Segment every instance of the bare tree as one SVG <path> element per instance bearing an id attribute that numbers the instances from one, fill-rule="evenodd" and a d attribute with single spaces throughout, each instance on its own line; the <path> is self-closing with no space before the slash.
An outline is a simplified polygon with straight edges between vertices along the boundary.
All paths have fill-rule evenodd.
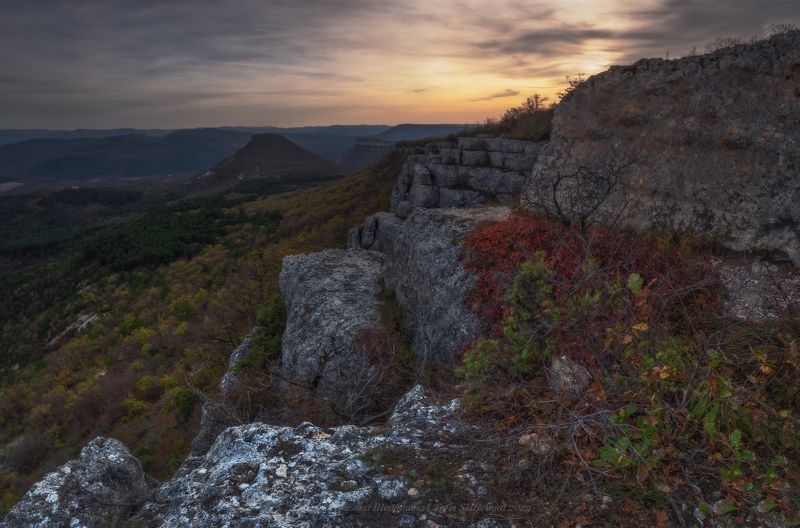
<path id="1" fill-rule="evenodd" d="M 612 148 L 594 160 L 584 160 L 576 164 L 567 160 L 565 152 L 573 151 L 571 144 L 566 147 L 559 149 L 547 165 L 535 175 L 531 182 L 523 192 L 523 203 L 529 207 L 556 218 L 565 225 L 574 227 L 583 233 L 591 225 L 601 221 L 607 224 L 614 224 L 628 206 L 622 190 L 634 169 L 643 167 L 635 154 L 625 155 Z"/>
<path id="2" fill-rule="evenodd" d="M 585 82 L 585 73 L 579 72 L 574 78 L 570 76 L 566 76 L 565 78 L 567 86 L 556 94 L 559 100 L 559 101 Z"/>

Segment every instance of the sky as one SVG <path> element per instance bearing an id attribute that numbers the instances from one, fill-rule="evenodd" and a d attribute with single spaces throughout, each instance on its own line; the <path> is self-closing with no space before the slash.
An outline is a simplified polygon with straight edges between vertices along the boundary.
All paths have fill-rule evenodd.
<path id="1" fill-rule="evenodd" d="M 800 0 L 402 0 L 0 0 L 0 128 L 172 128 L 229 125 L 295 126 L 328 124 L 475 123 L 497 115 L 535 92 L 554 98 L 568 75 L 598 73 L 613 64 L 627 64 L 643 57 L 680 57 L 695 49 L 700 53 L 716 37 L 751 37 L 775 23 L 800 24 Z"/>

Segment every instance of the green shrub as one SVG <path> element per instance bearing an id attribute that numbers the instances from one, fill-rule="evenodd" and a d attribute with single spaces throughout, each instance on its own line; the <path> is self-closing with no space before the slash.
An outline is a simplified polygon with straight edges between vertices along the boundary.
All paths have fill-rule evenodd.
<path id="1" fill-rule="evenodd" d="M 197 395 L 193 392 L 183 388 L 177 395 L 175 400 L 176 404 L 176 416 L 179 421 L 187 421 L 191 416 L 195 406 L 198 401 Z"/>
<path id="2" fill-rule="evenodd" d="M 172 307 L 173 313 L 178 321 L 182 322 L 186 322 L 196 317 L 198 310 L 194 304 L 189 300 L 183 299 L 174 303 Z"/>
<path id="3" fill-rule="evenodd" d="M 164 389 L 164 387 L 160 378 L 153 375 L 148 374 L 141 377 L 136 383 L 137 390 L 145 401 L 155 401 L 160 397 Z"/>
<path id="4" fill-rule="evenodd" d="M 278 294 L 274 294 L 268 299 L 258 313 L 257 320 L 258 324 L 261 328 L 262 335 L 269 336 L 282 335 L 286 324 L 286 311 L 285 304 L 282 297 Z"/>
<path id="5" fill-rule="evenodd" d="M 149 404 L 145 401 L 140 400 L 133 397 L 134 396 L 128 396 L 124 401 L 125 413 L 124 420 L 130 420 L 136 417 L 143 412 L 149 408 Z"/>

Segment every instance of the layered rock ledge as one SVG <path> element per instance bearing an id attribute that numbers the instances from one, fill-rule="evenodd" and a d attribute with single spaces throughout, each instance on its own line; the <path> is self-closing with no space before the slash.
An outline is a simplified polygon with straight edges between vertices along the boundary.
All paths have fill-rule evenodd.
<path id="1" fill-rule="evenodd" d="M 392 194 L 391 210 L 403 219 L 416 208 L 478 207 L 492 203 L 509 205 L 514 202 L 526 178 L 537 159 L 539 144 L 533 142 L 498 138 L 478 138 L 459 138 L 454 142 L 436 142 L 425 145 L 421 153 L 411 154 L 404 165 Z"/>

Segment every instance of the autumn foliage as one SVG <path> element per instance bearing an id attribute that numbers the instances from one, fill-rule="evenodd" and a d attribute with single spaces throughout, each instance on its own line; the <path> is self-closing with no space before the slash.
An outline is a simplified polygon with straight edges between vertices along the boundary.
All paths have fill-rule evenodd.
<path id="1" fill-rule="evenodd" d="M 584 294 L 596 300 L 597 309 L 583 315 L 580 332 L 569 322 L 576 315 L 574 310 L 551 310 L 560 319 L 552 325 L 564 330 L 555 343 L 555 353 L 585 360 L 598 359 L 597 353 L 609 352 L 608 347 L 596 342 L 608 337 L 607 330 L 628 333 L 635 324 L 674 321 L 674 311 L 690 309 L 717 310 L 719 305 L 718 277 L 708 261 L 692 259 L 656 240 L 645 240 L 634 235 L 597 227 L 586 233 L 579 233 L 555 221 L 542 217 L 517 216 L 506 221 L 477 229 L 464 242 L 464 258 L 466 267 L 478 276 L 478 283 L 470 292 L 467 299 L 476 311 L 492 322 L 494 331 L 498 332 L 515 309 L 515 301 L 509 297 L 522 263 L 538 263 L 541 277 L 555 306 L 568 306 Z M 602 303 L 603 292 L 613 292 L 616 298 L 613 304 Z"/>
<path id="2" fill-rule="evenodd" d="M 787 520 L 799 516 L 798 465 L 800 458 L 800 428 L 795 417 L 800 409 L 798 344 L 800 340 L 800 319 L 791 311 L 781 319 L 755 324 L 733 321 L 724 311 L 725 296 L 718 274 L 709 257 L 691 247 L 689 241 L 670 234 L 641 234 L 598 227 L 578 231 L 545 217 L 515 216 L 506 221 L 477 228 L 464 242 L 463 263 L 478 278 L 465 299 L 489 324 L 488 334 L 472 343 L 459 357 L 465 404 L 472 416 L 495 434 L 536 438 L 537 463 L 575 479 L 578 488 L 591 481 L 593 488 L 614 489 L 616 509 L 602 511 L 577 501 L 573 521 L 614 523 L 623 518 L 628 525 L 662 525 L 669 518 L 681 525 L 692 522 L 687 511 L 697 516 L 764 520 L 771 515 Z M 548 382 L 550 359 L 565 356 L 590 370 L 592 381 L 581 394 L 557 394 Z M 636 520 L 625 516 L 640 509 L 636 496 L 666 506 Z"/>

